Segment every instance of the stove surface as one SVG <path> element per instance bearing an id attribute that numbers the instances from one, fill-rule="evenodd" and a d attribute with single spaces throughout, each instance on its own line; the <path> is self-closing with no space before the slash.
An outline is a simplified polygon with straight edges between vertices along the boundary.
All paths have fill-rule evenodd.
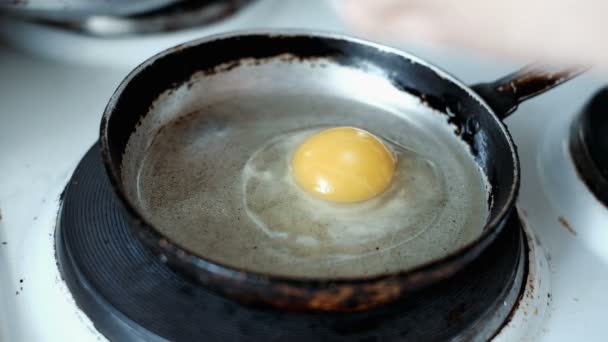
<path id="1" fill-rule="evenodd" d="M 0 43 L 0 166 L 0 281 L 0 341 L 89 341 L 104 340 L 84 313 L 79 310 L 60 275 L 55 261 L 54 236 L 60 195 L 80 160 L 97 139 L 99 123 L 104 106 L 117 85 L 134 66 L 155 52 L 184 41 L 214 32 L 250 27 L 291 27 L 346 31 L 326 1 L 294 1 L 262 0 L 236 18 L 204 29 L 116 40 L 91 38 L 8 21 L 0 21 L 0 33 L 6 43 Z M 591 75 L 586 75 L 522 105 L 507 123 L 518 147 L 522 164 L 522 186 L 518 205 L 525 225 L 530 233 L 531 273 L 522 301 L 507 325 L 495 339 L 499 341 L 569 341 L 583 336 L 588 341 L 603 341 L 608 334 L 608 327 L 604 322 L 604 308 L 608 306 L 608 210 L 599 206 L 592 196 L 578 180 L 567 155 L 567 130 L 572 119 L 602 82 Z M 491 80 L 513 70 L 516 65 L 499 63 L 457 51 L 400 44 L 396 46 L 435 63 L 469 83 Z"/>

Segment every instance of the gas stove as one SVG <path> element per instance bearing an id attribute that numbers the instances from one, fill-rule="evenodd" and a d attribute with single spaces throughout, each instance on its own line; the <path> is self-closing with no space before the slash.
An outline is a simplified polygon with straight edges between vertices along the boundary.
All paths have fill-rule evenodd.
<path id="1" fill-rule="evenodd" d="M 3 165 L 0 182 L 0 303 L 0 340 L 5 341 L 90 341 L 125 338 L 108 332 L 108 327 L 83 300 L 84 292 L 77 290 L 74 273 L 67 270 L 57 241 L 67 241 L 56 233 L 63 212 L 60 207 L 72 201 L 78 189 L 79 173 L 93 162 L 100 118 L 105 104 L 118 84 L 134 66 L 156 52 L 185 41 L 218 32 L 259 27 L 293 27 L 337 31 L 351 34 L 338 18 L 329 2 L 320 0 L 306 2 L 296 1 L 258 0 L 229 17 L 207 26 L 161 33 L 137 34 L 103 38 L 87 35 L 62 26 L 51 26 L 11 19 L 0 20 L 0 68 L 1 80 L 0 159 Z M 491 335 L 495 341 L 569 341 L 577 337 L 595 341 L 603 341 L 608 334 L 602 313 L 608 302 L 604 289 L 608 287 L 608 209 L 599 202 L 581 179 L 571 157 L 570 136 L 574 122 L 586 102 L 603 83 L 592 75 L 585 75 L 521 106 L 506 122 L 518 146 L 522 165 L 522 183 L 518 207 L 525 244 L 522 256 L 520 288 L 505 295 L 502 309 L 493 307 L 483 312 L 497 313 L 484 319 L 501 318 Z M 498 62 L 458 51 L 387 42 L 435 63 L 469 83 L 491 80 L 517 68 L 513 64 Z M 465 307 L 436 317 L 458 320 L 469 315 L 471 309 Z M 465 339 L 466 334 L 454 334 L 453 339 Z M 482 318 L 474 326 L 485 326 Z M 88 255 L 85 248 L 78 253 Z"/>

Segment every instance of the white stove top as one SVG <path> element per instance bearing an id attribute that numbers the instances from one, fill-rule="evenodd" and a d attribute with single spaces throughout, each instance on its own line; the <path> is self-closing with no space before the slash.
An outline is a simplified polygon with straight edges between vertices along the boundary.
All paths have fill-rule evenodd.
<path id="1" fill-rule="evenodd" d="M 12 23 L 0 23 L 0 33 L 8 43 L 0 46 L 0 305 L 0 341 L 87 341 L 104 340 L 82 312 L 78 310 L 59 274 L 54 257 L 53 235 L 60 194 L 79 160 L 96 140 L 101 114 L 108 99 L 118 84 L 131 68 L 155 52 L 184 41 L 217 31 L 251 27 L 300 27 L 346 31 L 325 0 L 297 1 L 262 0 L 236 18 L 208 29 L 138 38 L 114 40 L 97 39 Z M 523 178 L 519 204 L 533 241 L 530 285 L 514 317 L 496 340 L 568 341 L 583 337 L 588 341 L 604 341 L 608 335 L 608 326 L 604 321 L 604 310 L 608 305 L 608 210 L 601 207 L 577 180 L 565 156 L 565 128 L 584 103 L 602 83 L 586 75 L 525 104 L 507 122 L 521 154 Z M 516 66 L 497 63 L 458 52 L 409 46 L 398 46 L 433 62 L 468 82 L 487 81 L 511 71 Z"/>

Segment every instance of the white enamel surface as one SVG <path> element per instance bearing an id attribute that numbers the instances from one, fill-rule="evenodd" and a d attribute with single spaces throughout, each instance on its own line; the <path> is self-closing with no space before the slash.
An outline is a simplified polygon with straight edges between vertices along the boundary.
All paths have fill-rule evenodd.
<path id="1" fill-rule="evenodd" d="M 586 186 L 580 180 L 571 158 L 568 142 L 562 137 L 570 133 L 571 125 L 571 120 L 563 120 L 551 124 L 545 134 L 541 148 L 541 157 L 537 162 L 538 173 L 542 183 L 547 192 L 551 194 L 551 203 L 563 213 L 562 217 L 572 228 L 572 232 L 588 246 L 592 252 L 602 259 L 604 263 L 608 265 L 608 215 L 608 208 L 596 199 L 592 193 L 584 191 Z M 572 198 L 575 193 L 577 198 Z"/>
<path id="2" fill-rule="evenodd" d="M 568 124 L 601 83 L 586 77 L 574 81 L 523 105 L 507 122 L 519 149 L 522 166 L 522 182 L 519 205 L 528 216 L 524 219 L 535 235 L 547 257 L 550 273 L 538 277 L 542 281 L 541 292 L 549 284 L 550 299 L 544 317 L 538 318 L 542 313 L 533 309 L 519 311 L 520 322 L 512 321 L 512 333 L 517 332 L 525 342 L 534 338 L 546 341 L 567 341 L 580 338 L 590 341 L 603 341 L 608 333 L 603 317 L 608 298 L 604 291 L 608 283 L 608 266 L 597 250 L 597 243 L 586 237 L 587 231 L 600 231 L 608 228 L 608 220 L 574 220 L 585 205 L 585 201 L 590 195 L 578 180 L 563 172 L 572 166 L 565 160 L 550 168 L 545 161 L 552 158 L 547 149 L 547 144 L 554 145 L 559 151 L 566 138 L 564 131 L 562 137 L 551 134 L 552 126 Z M 558 221 L 563 216 L 577 233 L 573 234 Z M 550 184 L 546 179 L 546 175 L 563 177 L 558 184 Z M 606 243 L 602 251 L 606 251 Z"/>
<path id="3" fill-rule="evenodd" d="M 114 89 L 130 69 L 154 52 L 208 32 L 204 30 L 120 41 L 93 39 L 4 23 L 0 25 L 3 38 L 23 47 L 18 51 L 0 43 L 0 209 L 0 330 L 0 341 L 94 341 L 103 340 L 73 302 L 56 269 L 52 240 L 59 195 L 81 157 L 96 139 L 101 112 Z M 605 238 L 608 223 L 603 217 L 584 213 L 585 204 L 575 203 L 573 194 L 585 200 L 585 189 L 573 179 L 572 186 L 554 186 L 538 170 L 558 170 L 570 179 L 572 174 L 569 163 L 557 161 L 558 167 L 549 168 L 544 164 L 547 159 L 559 160 L 559 152 L 550 158 L 552 146 L 563 141 L 559 134 L 550 133 L 556 127 L 569 120 L 602 83 L 586 76 L 524 105 L 507 122 L 518 146 L 522 163 L 522 187 L 519 205 L 527 214 L 526 221 L 546 256 L 550 270 L 542 267 L 542 256 L 533 260 L 539 266 L 538 279 L 542 284 L 533 291 L 535 299 L 521 305 L 510 323 L 496 339 L 500 341 L 569 341 L 582 338 L 586 341 L 604 341 L 608 331 L 605 321 L 605 309 L 608 305 L 608 271 Z M 259 10 L 248 13 L 251 19 L 246 23 L 233 22 L 232 27 L 304 27 L 344 30 L 323 0 L 297 1 L 260 0 Z M 492 62 L 455 51 L 434 50 L 412 46 L 401 46 L 453 72 L 467 82 L 486 81 L 503 75 L 515 66 Z M 578 234 L 569 233 L 557 220 L 562 215 Z M 549 292 L 552 300 L 543 302 L 543 297 Z"/>

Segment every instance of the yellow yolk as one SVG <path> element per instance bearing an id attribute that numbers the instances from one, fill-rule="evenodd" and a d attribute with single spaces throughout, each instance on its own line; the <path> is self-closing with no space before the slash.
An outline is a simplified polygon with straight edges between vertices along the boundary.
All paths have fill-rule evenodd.
<path id="1" fill-rule="evenodd" d="M 390 184 L 395 171 L 395 158 L 389 149 L 384 145 L 382 141 L 370 133 L 363 130 L 351 127 L 339 127 L 325 130 L 310 137 L 299 146 L 292 159 L 292 172 L 297 184 L 307 192 L 319 198 L 340 203 L 351 203 L 364 201 L 370 199 L 386 190 Z"/>

